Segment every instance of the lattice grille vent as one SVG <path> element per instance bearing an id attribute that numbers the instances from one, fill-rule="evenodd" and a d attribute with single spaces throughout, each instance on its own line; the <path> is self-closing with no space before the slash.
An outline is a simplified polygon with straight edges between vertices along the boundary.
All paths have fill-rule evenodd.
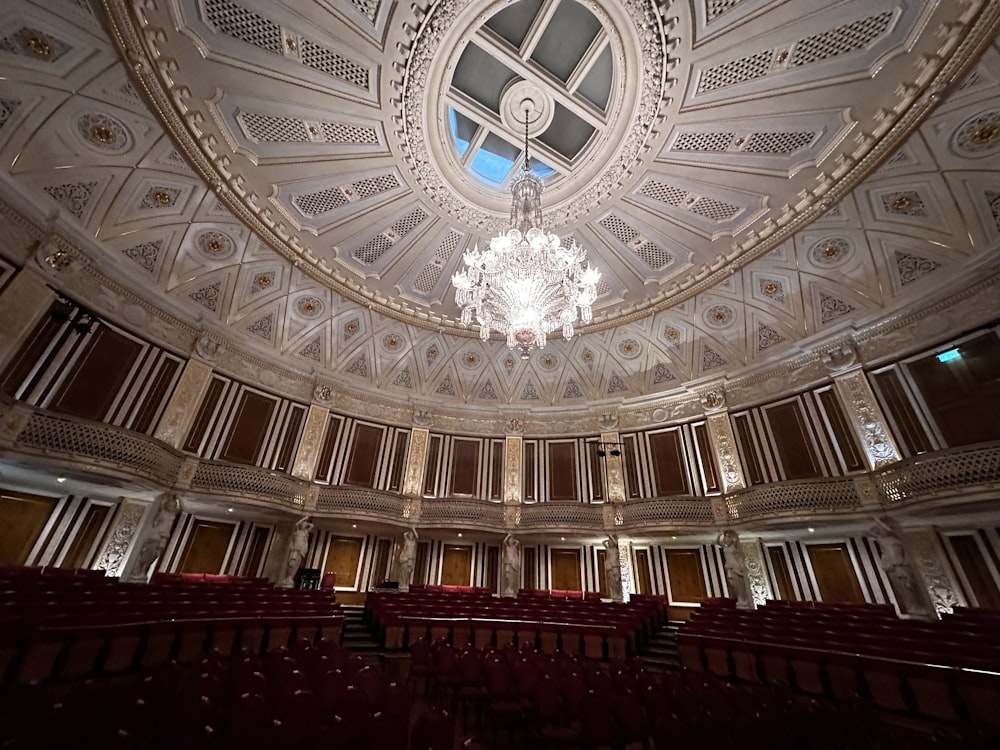
<path id="1" fill-rule="evenodd" d="M 457 248 L 462 235 L 452 230 L 436 249 L 433 259 L 424 267 L 413 282 L 413 290 L 423 294 L 429 294 L 435 287 L 443 271 L 443 267 L 450 259 Z"/>
<path id="2" fill-rule="evenodd" d="M 390 229 L 374 237 L 352 253 L 353 257 L 363 263 L 369 265 L 379 260 L 385 252 L 389 250 L 393 244 L 410 232 L 429 216 L 423 209 L 418 208 L 397 220 Z"/>
<path id="3" fill-rule="evenodd" d="M 257 112 L 241 111 L 235 116 L 246 137 L 258 143 L 307 143 L 311 142 L 359 145 L 378 145 L 378 134 L 374 128 L 351 124 L 328 122 L 311 122 L 296 118 Z"/>
<path id="4" fill-rule="evenodd" d="M 361 201 L 397 187 L 400 183 L 392 173 L 372 178 L 366 178 L 351 184 L 326 188 L 318 191 L 292 196 L 291 203 L 303 214 L 310 217 L 314 217 L 342 207 L 348 204 L 354 195 Z"/>
<path id="5" fill-rule="evenodd" d="M 798 67 L 863 49 L 887 31 L 892 19 L 894 12 L 888 11 L 883 13 L 867 17 L 822 33 L 805 38 L 796 43 L 788 63 L 790 67 Z"/>
<path id="6" fill-rule="evenodd" d="M 299 60 L 304 65 L 357 87 L 367 89 L 369 85 L 369 73 L 365 67 L 330 49 L 311 40 L 303 38 L 291 31 L 284 33 L 280 25 L 268 18 L 230 0 L 204 0 L 205 19 L 218 31 L 241 41 L 273 53 Z"/>

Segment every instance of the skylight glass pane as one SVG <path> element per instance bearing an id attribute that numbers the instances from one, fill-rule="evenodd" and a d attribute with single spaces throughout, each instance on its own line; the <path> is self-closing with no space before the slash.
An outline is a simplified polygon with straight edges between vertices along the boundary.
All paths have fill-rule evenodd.
<path id="1" fill-rule="evenodd" d="M 578 93 L 603 110 L 607 107 L 611 89 L 613 76 L 613 61 L 609 44 L 601 53 L 594 65 L 582 82 L 578 89 Z"/>
<path id="2" fill-rule="evenodd" d="M 510 81 L 516 78 L 516 74 L 500 62 L 471 42 L 466 47 L 459 60 L 452 78 L 452 87 L 488 108 L 495 113 L 499 113 L 499 104 L 502 91 Z"/>
<path id="3" fill-rule="evenodd" d="M 531 59 L 556 76 L 559 80 L 566 82 L 601 29 L 601 24 L 591 12 L 578 3 L 564 0 L 558 6 L 534 51 Z"/>
<path id="4" fill-rule="evenodd" d="M 519 157 L 520 150 L 505 140 L 492 133 L 486 137 L 481 147 L 472 160 L 470 168 L 477 176 L 493 184 L 501 185 Z"/>
<path id="5" fill-rule="evenodd" d="M 530 169 L 535 175 L 544 180 L 555 172 L 553 168 L 542 162 L 532 157 L 530 159 Z"/>
<path id="6" fill-rule="evenodd" d="M 542 0 L 522 0 L 506 7 L 491 18 L 485 25 L 515 47 L 519 47 L 523 41 L 541 5 Z"/>
<path id="7" fill-rule="evenodd" d="M 453 109 L 449 107 L 448 112 L 449 123 L 451 134 L 459 156 L 464 156 L 478 129 L 478 125 L 472 120 Z"/>

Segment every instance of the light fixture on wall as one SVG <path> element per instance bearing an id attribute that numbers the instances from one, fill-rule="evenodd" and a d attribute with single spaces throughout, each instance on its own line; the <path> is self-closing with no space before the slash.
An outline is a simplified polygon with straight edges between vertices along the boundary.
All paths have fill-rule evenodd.
<path id="1" fill-rule="evenodd" d="M 533 103 L 525 100 L 524 163 L 511 187 L 512 199 L 510 226 L 505 233 L 492 239 L 487 249 L 480 251 L 478 246 L 464 254 L 465 269 L 452 275 L 457 304 L 462 307 L 462 324 L 469 325 L 475 317 L 480 327 L 480 337 L 485 342 L 494 330 L 505 334 L 508 347 L 518 352 L 522 359 L 527 359 L 533 348 L 545 348 L 549 333 L 561 327 L 563 338 L 572 339 L 578 315 L 585 325 L 592 320 L 592 304 L 596 299 L 596 287 L 601 273 L 588 263 L 585 268 L 586 251 L 572 240 L 567 248 L 556 234 L 546 233 L 542 228 L 541 204 L 542 180 L 530 171 L 528 144 L 528 126 Z"/>

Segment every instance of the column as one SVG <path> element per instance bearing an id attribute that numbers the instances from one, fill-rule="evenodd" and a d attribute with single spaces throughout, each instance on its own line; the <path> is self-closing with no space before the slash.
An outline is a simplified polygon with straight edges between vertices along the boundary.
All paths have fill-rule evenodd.
<path id="1" fill-rule="evenodd" d="M 56 297 L 55 292 L 46 285 L 44 279 L 29 269 L 23 268 L 15 276 L 0 295 L 0 318 L 3 322 L 3 335 L 0 339 L 0 370 L 4 366 L 49 309 Z"/>
<path id="2" fill-rule="evenodd" d="M 94 568 L 105 570 L 108 577 L 122 576 L 133 551 L 137 547 L 140 528 L 148 509 L 153 504 L 142 501 L 123 498 L 120 502 L 115 515 L 112 526 L 106 538 L 107 540 Z"/>
<path id="3" fill-rule="evenodd" d="M 418 498 L 422 496 L 426 469 L 426 460 L 429 438 L 429 429 L 420 427 L 412 427 L 407 452 L 403 483 L 403 495 L 410 497 Z"/>
<path id="4" fill-rule="evenodd" d="M 853 345 L 848 342 L 835 349 L 824 354 L 824 362 L 833 379 L 836 391 L 849 421 L 860 441 L 868 463 L 869 469 L 873 470 L 900 460 L 901 454 L 889 430 L 885 416 L 878 403 L 860 363 Z"/>
<path id="5" fill-rule="evenodd" d="M 512 435 L 508 434 L 505 438 L 504 453 L 503 496 L 505 523 L 508 528 L 517 526 L 520 522 L 520 506 L 523 499 L 524 466 L 523 457 L 523 438 L 519 435 Z"/>
<path id="6" fill-rule="evenodd" d="M 725 393 L 721 385 L 699 393 L 699 397 L 706 414 L 706 422 L 715 459 L 722 481 L 724 494 L 733 491 L 746 488 L 745 474 L 736 447 L 736 443 L 726 404 Z"/>
<path id="7" fill-rule="evenodd" d="M 318 405 L 312 404 L 309 409 L 297 451 L 292 466 L 292 476 L 311 482 L 314 477 L 317 463 L 322 446 L 329 415 L 329 409 Z"/>
<path id="8" fill-rule="evenodd" d="M 170 398 L 154 433 L 154 437 L 163 441 L 175 448 L 180 448 L 192 425 L 211 378 L 212 369 L 208 364 L 192 358 L 187 361 L 177 385 Z"/>

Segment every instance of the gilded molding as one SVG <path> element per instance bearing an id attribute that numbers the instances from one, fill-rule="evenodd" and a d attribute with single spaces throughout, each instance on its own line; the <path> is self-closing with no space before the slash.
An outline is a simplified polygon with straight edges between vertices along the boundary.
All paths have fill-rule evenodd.
<path id="1" fill-rule="evenodd" d="M 877 402 L 863 370 L 859 368 L 836 376 L 834 382 L 842 404 L 855 431 L 863 446 L 870 470 L 901 460 L 901 454 L 888 428 L 885 417 Z"/>
<path id="2" fill-rule="evenodd" d="M 409 497 L 420 497 L 423 493 L 423 486 L 426 468 L 426 459 L 429 437 L 429 429 L 415 426 L 411 431 L 407 454 L 403 485 L 403 495 Z"/>
<path id="3" fill-rule="evenodd" d="M 311 405 L 308 412 L 302 434 L 291 471 L 292 476 L 308 481 L 313 479 L 329 415 L 329 409 L 316 405 Z"/>
<path id="4" fill-rule="evenodd" d="M 509 435 L 505 438 L 504 457 L 504 481 L 503 496 L 505 504 L 521 504 L 523 497 L 523 437 Z"/>

